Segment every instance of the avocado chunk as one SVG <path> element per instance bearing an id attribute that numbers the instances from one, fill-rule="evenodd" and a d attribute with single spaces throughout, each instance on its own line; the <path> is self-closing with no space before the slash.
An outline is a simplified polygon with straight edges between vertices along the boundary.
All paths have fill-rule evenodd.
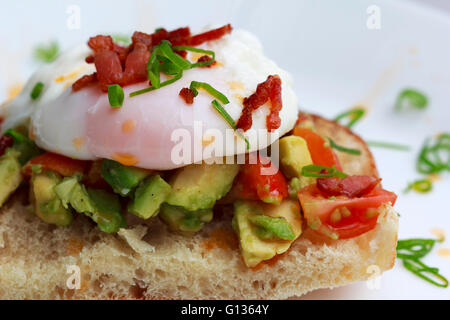
<path id="1" fill-rule="evenodd" d="M 4 204 L 11 194 L 18 188 L 22 181 L 21 166 L 18 160 L 19 154 L 18 152 L 11 148 L 8 148 L 5 152 L 5 154 L 0 157 L 0 207 Z"/>
<path id="2" fill-rule="evenodd" d="M 90 216 L 98 225 L 100 229 L 104 232 L 109 233 L 113 233 L 118 232 L 122 228 L 126 227 L 126 221 L 122 213 L 122 209 L 119 197 L 115 195 L 104 190 L 98 189 L 92 189 L 88 188 L 87 191 L 90 198 L 93 204 L 96 209 Z"/>
<path id="3" fill-rule="evenodd" d="M 194 211 L 189 211 L 183 208 L 170 205 L 164 203 L 160 209 L 159 217 L 166 223 L 167 223 L 172 230 L 186 236 L 190 236 L 201 230 L 205 224 L 211 221 L 213 217 L 213 213 L 212 209 L 206 209 Z"/>
<path id="4" fill-rule="evenodd" d="M 129 203 L 128 207 L 128 211 L 137 216 L 144 219 L 148 219 L 158 214 L 160 206 L 167 198 L 171 192 L 171 188 L 169 184 L 165 181 L 158 175 L 154 175 L 147 178 L 143 181 L 141 183 L 135 191 L 133 200 Z"/>
<path id="5" fill-rule="evenodd" d="M 239 170 L 239 164 L 193 164 L 179 169 L 170 180 L 172 191 L 167 200 L 170 205 L 180 206 L 190 211 L 212 208 L 217 200 L 223 197 L 231 189 L 233 181 Z"/>
<path id="6" fill-rule="evenodd" d="M 105 180 L 113 189 L 117 193 L 123 196 L 129 195 L 134 188 L 138 186 L 141 181 L 151 173 L 147 170 L 141 168 L 125 166 L 113 160 L 105 159 L 102 163 L 101 171 L 101 175 Z"/>
<path id="7" fill-rule="evenodd" d="M 233 227 L 238 236 L 242 255 L 245 263 L 249 267 L 254 267 L 264 260 L 268 260 L 279 254 L 286 252 L 295 239 L 296 239 L 302 234 L 302 218 L 298 201 L 292 200 L 285 200 L 279 205 L 266 204 L 261 202 L 244 200 L 235 202 L 234 207 Z"/>
<path id="8" fill-rule="evenodd" d="M 55 191 L 65 207 L 71 207 L 79 213 L 82 213 L 89 217 L 95 222 L 96 222 L 100 230 L 107 233 L 115 233 L 121 228 L 126 226 L 126 222 L 121 212 L 121 206 L 119 197 L 104 190 L 86 189 L 79 181 L 80 177 L 76 175 L 65 179 L 55 187 Z"/>
<path id="9" fill-rule="evenodd" d="M 280 163 L 280 167 L 284 175 L 289 179 L 291 179 L 295 177 L 300 178 L 302 177 L 302 167 L 313 164 L 311 156 L 306 142 L 303 138 L 296 136 L 286 136 L 279 140 Z"/>
<path id="10" fill-rule="evenodd" d="M 54 224 L 60 226 L 69 226 L 73 220 L 73 216 L 70 209 L 63 206 L 62 202 L 54 191 L 55 186 L 62 180 L 55 172 L 47 171 L 49 172 L 42 173 L 35 175 L 31 178 L 31 186 L 30 190 L 31 194 L 31 198 L 34 205 L 36 215 L 44 221 L 50 224 Z"/>

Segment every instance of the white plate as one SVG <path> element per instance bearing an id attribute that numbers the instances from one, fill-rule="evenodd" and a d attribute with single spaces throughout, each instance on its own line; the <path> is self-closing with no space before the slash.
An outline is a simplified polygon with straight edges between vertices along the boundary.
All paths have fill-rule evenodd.
<path id="1" fill-rule="evenodd" d="M 2 1 L 0 12 L 0 100 L 5 99 L 7 88 L 23 81 L 36 67 L 31 58 L 31 49 L 35 44 L 52 39 L 58 39 L 64 48 L 86 40 L 89 36 L 100 33 L 130 33 L 134 30 L 150 31 L 162 25 L 168 28 L 189 25 L 195 29 L 210 24 L 220 25 L 230 22 L 236 27 L 246 28 L 258 35 L 268 55 L 293 74 L 301 108 L 331 117 L 357 104 L 366 105 L 370 111 L 367 117 L 355 128 L 366 139 L 388 141 L 412 145 L 411 153 L 373 148 L 385 188 L 398 192 L 399 198 L 396 207 L 401 214 L 399 238 L 420 237 L 433 237 L 429 230 L 438 227 L 450 232 L 450 209 L 447 200 L 450 195 L 450 175 L 443 174 L 431 194 L 423 195 L 401 193 L 409 181 L 420 177 L 415 168 L 415 159 L 425 137 L 444 131 L 450 131 L 450 40 L 450 17 L 443 12 L 408 1 L 375 1 L 381 11 L 381 30 L 368 30 L 366 23 L 369 16 L 366 11 L 373 2 L 364 0 L 342 1 L 248 1 L 127 1 L 125 6 L 123 1 Z M 450 289 L 437 288 L 411 274 L 398 262 L 394 269 L 381 276 L 380 289 L 369 289 L 365 282 L 333 290 L 319 290 L 310 294 L 305 298 L 334 299 L 409 299 L 450 299 Z M 393 105 L 400 90 L 413 86 L 429 94 L 431 105 L 426 111 L 393 112 Z M 450 279 L 450 259 L 438 256 L 435 249 L 424 261 L 429 265 L 438 267 Z M 80 29 L 68 29 L 67 24 L 78 9 L 71 7 L 75 2 L 80 10 Z M 450 247 L 450 241 L 436 246 L 440 248 Z"/>

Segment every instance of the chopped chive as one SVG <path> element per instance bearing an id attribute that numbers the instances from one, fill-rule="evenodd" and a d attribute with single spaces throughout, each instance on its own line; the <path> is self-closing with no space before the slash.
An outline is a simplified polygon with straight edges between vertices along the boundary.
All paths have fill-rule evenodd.
<path id="1" fill-rule="evenodd" d="M 417 90 L 413 89 L 406 89 L 402 91 L 401 91 L 397 98 L 395 108 L 398 110 L 402 109 L 405 106 L 409 106 L 413 107 L 417 109 L 425 109 L 428 105 L 428 99 L 425 94 Z"/>
<path id="2" fill-rule="evenodd" d="M 59 53 L 59 46 L 57 42 L 56 41 L 52 41 L 52 42 L 46 45 L 38 45 L 34 50 L 34 58 L 39 61 L 46 63 L 48 63 L 52 62 L 58 57 Z"/>
<path id="3" fill-rule="evenodd" d="M 304 166 L 302 169 L 302 175 L 306 177 L 323 178 L 333 177 L 344 178 L 348 176 L 348 175 L 338 170 L 333 164 L 332 168 L 320 165 L 307 165 L 309 166 Z M 326 173 L 322 173 L 323 170 L 327 171 Z"/>
<path id="4" fill-rule="evenodd" d="M 420 180 L 417 180 L 409 184 L 405 191 L 406 192 L 413 190 L 420 193 L 427 193 L 431 191 L 432 189 L 432 182 L 428 179 L 424 179 Z"/>
<path id="5" fill-rule="evenodd" d="M 115 34 L 110 36 L 112 37 L 112 38 L 115 43 L 119 43 L 125 45 L 130 45 L 132 41 L 131 42 L 131 37 L 129 35 L 121 34 Z"/>
<path id="6" fill-rule="evenodd" d="M 448 288 L 448 280 L 444 276 L 439 273 L 439 269 L 429 267 L 422 262 L 418 259 L 403 259 L 403 264 L 405 268 L 414 274 L 436 286 L 444 288 Z M 439 280 L 439 282 L 433 279 L 432 277 Z"/>
<path id="7" fill-rule="evenodd" d="M 417 161 L 417 170 L 421 173 L 425 174 L 429 174 L 438 173 L 444 171 L 450 171 L 450 133 L 444 133 L 439 135 L 434 144 L 428 137 L 425 142 L 419 154 Z"/>
<path id="8" fill-rule="evenodd" d="M 123 90 L 121 86 L 117 84 L 113 84 L 115 85 L 109 85 L 108 88 L 108 96 L 109 102 L 111 107 L 115 108 L 116 107 L 121 107 L 123 103 L 124 99 L 124 94 Z"/>
<path id="9" fill-rule="evenodd" d="M 152 53 L 148 61 L 147 66 L 147 72 L 148 78 L 150 81 L 153 87 L 156 89 L 160 88 L 160 77 L 159 66 L 159 62 L 157 58 L 158 50 L 158 48 L 155 48 Z"/>
<path id="10" fill-rule="evenodd" d="M 190 85 L 190 89 L 194 92 L 194 96 L 198 95 L 198 89 L 200 88 L 205 90 L 206 91 L 216 99 L 220 101 L 220 102 L 224 104 L 228 104 L 229 102 L 228 98 L 223 94 L 217 90 L 207 83 L 202 82 L 192 81 Z"/>
<path id="11" fill-rule="evenodd" d="M 181 70 L 181 72 L 172 78 L 161 83 L 159 87 L 163 87 L 171 84 L 182 78 L 183 73 Z M 129 97 L 133 97 L 138 95 L 153 91 L 157 89 L 159 89 L 152 86 L 150 87 L 133 92 L 132 91 L 129 95 Z"/>
<path id="12" fill-rule="evenodd" d="M 44 87 L 44 84 L 41 82 L 37 82 L 39 83 L 36 83 L 31 92 L 30 96 L 32 100 L 36 100 L 41 94 Z"/>
<path id="13" fill-rule="evenodd" d="M 203 53 L 203 54 L 211 56 L 211 60 L 203 62 L 198 62 L 191 65 L 191 69 L 192 68 L 207 66 L 211 65 L 215 60 L 215 52 L 213 51 L 200 49 L 198 48 L 187 46 L 174 46 L 172 49 L 176 51 L 189 51 L 199 53 Z"/>
<path id="14" fill-rule="evenodd" d="M 344 119 L 348 118 L 348 123 L 345 125 L 350 128 L 351 128 L 363 117 L 365 113 L 365 109 L 361 108 L 354 108 L 350 110 L 342 113 L 335 117 L 334 121 L 338 122 Z"/>
<path id="15" fill-rule="evenodd" d="M 335 143 L 331 138 L 328 138 L 329 142 L 331 147 L 339 151 L 350 154 L 355 155 L 361 155 L 361 151 L 357 149 L 345 148 L 347 147 L 340 146 Z"/>
<path id="16" fill-rule="evenodd" d="M 402 151 L 409 151 L 411 147 L 407 145 L 398 144 L 394 143 L 387 142 L 373 141 L 366 141 L 367 145 L 374 147 L 384 148 Z"/>
<path id="17" fill-rule="evenodd" d="M 437 268 L 430 267 L 421 262 L 420 259 L 430 253 L 435 243 L 441 241 L 432 239 L 422 239 L 414 238 L 416 239 L 399 240 L 397 243 L 397 258 L 402 259 L 404 267 L 414 274 L 423 279 L 439 287 L 448 288 L 448 280 L 439 273 L 439 269 Z M 433 280 L 433 278 L 441 281 L 439 282 Z M 427 275 L 433 276 L 431 278 Z"/>
<path id="18" fill-rule="evenodd" d="M 172 50 L 170 42 L 166 40 L 164 40 L 157 46 L 159 46 L 159 50 L 160 54 L 164 56 L 168 59 L 178 67 L 183 70 L 186 70 L 191 68 L 191 63 L 177 54 Z"/>
<path id="19" fill-rule="evenodd" d="M 250 148 L 250 145 L 248 140 L 241 131 L 239 128 L 238 130 L 236 124 L 233 119 L 224 108 L 217 100 L 213 100 L 212 103 L 213 106 L 218 112 L 225 120 L 236 132 L 241 138 L 245 140 L 247 150 L 251 149 Z"/>

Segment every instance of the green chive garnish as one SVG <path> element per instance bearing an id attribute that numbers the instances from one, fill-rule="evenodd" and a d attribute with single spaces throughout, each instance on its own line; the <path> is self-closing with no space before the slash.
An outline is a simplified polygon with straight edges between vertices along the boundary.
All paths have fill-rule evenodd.
<path id="1" fill-rule="evenodd" d="M 32 100 L 36 100 L 41 94 L 42 91 L 44 87 L 44 84 L 42 82 L 38 82 L 33 88 L 31 92 L 30 96 Z"/>
<path id="2" fill-rule="evenodd" d="M 361 108 L 354 108 L 350 110 L 342 113 L 337 116 L 334 120 L 334 121 L 338 122 L 344 119 L 348 119 L 348 123 L 345 125 L 350 128 L 351 128 L 363 117 L 365 113 L 365 109 Z"/>
<path id="3" fill-rule="evenodd" d="M 159 47 L 159 54 L 160 54 L 168 59 L 174 64 L 178 67 L 183 70 L 186 70 L 191 68 L 191 63 L 183 58 L 179 55 L 173 52 L 170 42 L 166 40 L 164 40 L 158 45 Z"/>
<path id="4" fill-rule="evenodd" d="M 409 106 L 413 107 L 417 109 L 423 109 L 427 107 L 428 105 L 428 99 L 425 94 L 417 90 L 413 89 L 405 89 L 398 95 L 395 107 L 398 110 L 402 109 L 405 106 Z"/>
<path id="5" fill-rule="evenodd" d="M 229 102 L 228 98 L 223 94 L 217 90 L 207 83 L 202 82 L 192 81 L 190 85 L 190 90 L 192 90 L 194 94 L 194 96 L 198 96 L 198 91 L 197 89 L 201 88 L 207 92 L 222 103 L 224 104 L 228 104 Z"/>
<path id="6" fill-rule="evenodd" d="M 410 150 L 410 146 L 399 144 L 387 142 L 373 141 L 366 141 L 367 145 L 374 147 L 384 148 L 402 151 L 408 151 Z"/>
<path id="7" fill-rule="evenodd" d="M 115 85 L 109 85 L 108 88 L 108 96 L 109 102 L 111 107 L 115 108 L 116 107 L 121 107 L 123 103 L 124 99 L 124 94 L 123 90 L 121 86 L 117 84 L 113 84 Z"/>
<path id="8" fill-rule="evenodd" d="M 432 182 L 428 179 L 420 179 L 422 180 L 417 180 L 409 184 L 405 191 L 406 192 L 413 190 L 420 193 L 427 193 L 431 191 L 432 189 Z"/>
<path id="9" fill-rule="evenodd" d="M 203 53 L 203 54 L 211 56 L 211 60 L 203 62 L 199 62 L 192 64 L 191 68 L 193 68 L 207 66 L 211 65 L 215 60 L 215 52 L 209 50 L 205 50 L 193 47 L 187 46 L 174 46 L 172 49 L 176 51 L 187 51 L 199 53 Z"/>
<path id="10" fill-rule="evenodd" d="M 333 177 L 344 178 L 348 176 L 348 175 L 338 170 L 334 165 L 331 168 L 326 166 L 318 165 L 307 165 L 309 166 L 304 166 L 302 169 L 302 175 L 306 177 L 323 178 Z M 322 173 L 323 169 L 327 171 L 327 173 Z"/>
<path id="11" fill-rule="evenodd" d="M 129 35 L 121 34 L 115 34 L 110 36 L 112 37 L 112 38 L 115 43 L 119 43 L 123 45 L 130 45 L 132 41 Z"/>
<path id="12" fill-rule="evenodd" d="M 328 138 L 329 142 L 331 147 L 339 151 L 350 154 L 355 155 L 361 155 L 361 151 L 356 149 L 347 148 L 342 146 L 337 145 L 331 138 Z"/>
<path id="13" fill-rule="evenodd" d="M 160 88 L 160 79 L 159 62 L 157 58 L 158 50 L 158 48 L 155 48 L 152 53 L 147 64 L 147 72 L 148 78 L 150 81 L 153 87 L 156 89 Z"/>
<path id="14" fill-rule="evenodd" d="M 405 268 L 419 277 L 439 287 L 448 288 L 448 280 L 439 273 L 439 269 L 437 268 L 429 267 L 419 260 L 428 254 L 432 249 L 437 240 L 431 239 L 409 239 L 407 240 L 399 240 L 397 244 L 397 258 L 402 259 Z M 433 279 L 440 280 L 438 282 Z"/>
<path id="15" fill-rule="evenodd" d="M 59 54 L 59 46 L 57 42 L 53 41 L 47 45 L 41 45 L 37 46 L 34 50 L 34 56 L 36 60 L 47 63 L 53 62 L 58 56 Z"/>
<path id="16" fill-rule="evenodd" d="M 240 130 L 238 130 L 235 122 L 233 119 L 224 108 L 217 100 L 212 100 L 212 105 L 225 120 L 236 132 L 241 138 L 245 140 L 247 150 L 251 149 L 250 148 L 250 145 L 248 140 L 247 139 Z"/>
<path id="17" fill-rule="evenodd" d="M 150 87 L 133 92 L 128 95 L 131 97 L 132 97 L 149 92 L 153 91 L 157 89 L 159 89 L 152 86 Z M 165 81 L 160 84 L 160 88 L 171 84 L 182 78 L 183 72 L 181 72 L 171 79 Z"/>
<path id="18" fill-rule="evenodd" d="M 429 139 L 426 140 L 419 154 L 417 162 L 417 169 L 420 173 L 425 174 L 429 174 L 438 173 L 444 171 L 450 171 L 450 133 L 444 133 L 439 135 L 434 143 Z"/>

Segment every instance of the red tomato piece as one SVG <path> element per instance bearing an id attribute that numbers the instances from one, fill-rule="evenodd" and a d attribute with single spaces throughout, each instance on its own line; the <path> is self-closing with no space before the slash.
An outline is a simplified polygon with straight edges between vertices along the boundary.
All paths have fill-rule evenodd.
<path id="1" fill-rule="evenodd" d="M 321 191 L 326 195 L 331 196 L 345 196 L 351 198 L 360 197 L 369 193 L 378 185 L 381 179 L 369 176 L 361 176 L 356 175 L 352 176 L 348 176 L 344 178 L 330 177 L 332 178 L 317 178 L 317 188 Z"/>
<path id="2" fill-rule="evenodd" d="M 377 211 L 380 206 L 389 202 L 394 206 L 397 196 L 393 193 L 380 188 L 376 188 L 363 197 L 351 199 L 347 197 L 332 199 L 323 196 L 322 192 L 318 189 L 316 185 L 311 185 L 299 191 L 298 196 L 300 202 L 303 210 L 304 216 L 310 228 L 322 234 L 335 239 L 345 239 L 358 236 L 372 229 L 376 226 L 378 215 Z"/>
<path id="3" fill-rule="evenodd" d="M 288 191 L 286 179 L 278 168 L 270 162 L 269 158 L 258 156 L 256 163 L 254 164 L 247 163 L 243 165 L 237 179 L 235 187 L 241 191 L 239 197 L 239 198 L 253 200 L 260 200 L 267 203 L 280 204 L 282 199 L 288 197 Z"/>
<path id="4" fill-rule="evenodd" d="M 338 170 L 341 170 L 341 166 L 339 161 L 336 155 L 333 151 L 331 147 L 326 146 L 326 142 L 320 135 L 316 133 L 311 130 L 303 128 L 294 128 L 293 135 L 301 137 L 307 142 L 308 149 L 312 158 L 313 164 L 331 167 L 335 165 Z"/>
<path id="5" fill-rule="evenodd" d="M 23 171 L 26 176 L 31 176 L 32 172 L 32 165 L 41 165 L 43 170 L 47 170 L 56 172 L 64 176 L 70 177 L 77 173 L 84 173 L 88 165 L 88 161 L 85 161 L 73 159 L 54 153 L 47 152 L 43 154 L 32 159 L 24 166 Z"/>

